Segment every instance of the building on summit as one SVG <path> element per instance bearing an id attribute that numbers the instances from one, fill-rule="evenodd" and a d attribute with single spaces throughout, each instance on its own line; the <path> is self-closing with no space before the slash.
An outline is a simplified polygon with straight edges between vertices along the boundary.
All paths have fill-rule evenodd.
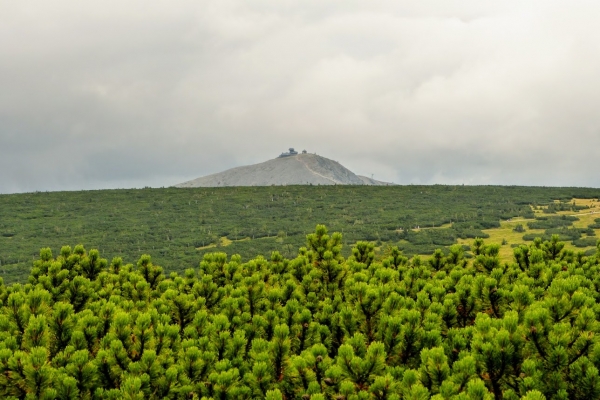
<path id="1" fill-rule="evenodd" d="M 293 149 L 295 148 L 289 148 L 289 152 L 284 152 L 280 154 L 279 158 L 287 157 L 292 156 L 298 155 L 298 152 Z"/>

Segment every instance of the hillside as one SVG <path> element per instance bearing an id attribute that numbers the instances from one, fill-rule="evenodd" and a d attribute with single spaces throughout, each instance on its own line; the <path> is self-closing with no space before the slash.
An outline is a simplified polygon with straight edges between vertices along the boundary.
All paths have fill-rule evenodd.
<path id="1" fill-rule="evenodd" d="M 362 176 L 357 175 L 337 162 L 318 155 L 305 153 L 276 158 L 262 163 L 234 168 L 218 173 L 202 177 L 176 185 L 181 188 L 200 187 L 254 186 L 311 185 L 390 185 L 390 184 Z"/>
<path id="2" fill-rule="evenodd" d="M 480 186 L 369 186 L 325 185 L 320 186 L 223 187 L 219 188 L 108 190 L 69 192 L 46 192 L 0 195 L 0 273 L 5 283 L 25 280 L 33 259 L 38 258 L 40 247 L 50 247 L 57 253 L 63 245 L 83 244 L 88 249 L 98 248 L 107 258 L 122 256 L 126 262 L 134 262 L 143 254 L 148 254 L 168 271 L 181 271 L 196 267 L 206 253 L 217 251 L 241 255 L 244 261 L 261 253 L 267 257 L 275 250 L 290 258 L 317 224 L 322 223 L 343 234 L 344 255 L 357 240 L 375 241 L 382 254 L 389 245 L 396 245 L 407 255 L 428 254 L 462 240 L 493 235 L 487 229 L 501 227 L 499 222 L 515 217 L 536 218 L 530 205 L 550 205 L 554 199 L 564 200 L 550 211 L 557 213 L 570 211 L 584 213 L 571 205 L 573 198 L 599 198 L 600 189 Z M 582 218 L 572 224 L 583 229 L 595 221 L 596 215 L 588 220 Z M 520 234 L 519 239 L 534 232 L 550 236 L 555 231 L 531 230 L 525 225 L 526 231 Z M 564 226 L 569 230 L 556 232 L 575 240 L 576 233 L 571 226 Z M 582 233 L 581 240 L 588 240 L 588 234 Z"/>

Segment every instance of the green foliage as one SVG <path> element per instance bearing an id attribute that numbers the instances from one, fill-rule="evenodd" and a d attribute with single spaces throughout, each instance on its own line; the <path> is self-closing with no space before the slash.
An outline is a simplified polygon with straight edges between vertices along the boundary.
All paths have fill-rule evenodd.
<path id="1" fill-rule="evenodd" d="M 228 187 L 224 188 L 111 190 L 0 195 L 0 273 L 6 283 L 25 283 L 32 260 L 36 258 L 41 247 L 49 247 L 57 255 L 64 243 L 83 243 L 86 247 L 99 249 L 108 260 L 118 257 L 136 261 L 145 253 L 168 272 L 183 274 L 186 269 L 195 268 L 205 255 L 216 251 L 226 253 L 228 258 L 238 253 L 246 261 L 260 254 L 267 255 L 274 251 L 289 259 L 294 258 L 296 249 L 304 245 L 306 235 L 312 232 L 316 224 L 323 223 L 333 230 L 344 234 L 341 256 L 350 257 L 352 245 L 360 241 L 375 242 L 378 247 L 396 246 L 407 255 L 430 254 L 437 249 L 454 245 L 458 239 L 487 238 L 482 230 L 499 226 L 499 221 L 518 216 L 534 218 L 529 204 L 571 206 L 572 197 L 589 198 L 600 196 L 599 189 L 567 188 L 470 186 L 421 186 L 412 185 L 387 187 L 343 186 Z M 100 267 L 91 257 L 89 265 L 78 264 L 92 280 Z M 77 256 L 81 250 L 69 249 L 70 255 Z M 64 276 L 51 276 L 56 282 L 64 280 Z M 552 203 L 559 198 L 562 203 Z"/>
<path id="2" fill-rule="evenodd" d="M 563 227 L 572 225 L 573 222 L 578 220 L 578 218 L 573 216 L 563 215 L 559 217 L 537 217 L 536 220 L 527 224 L 530 229 L 547 229 Z"/>
<path id="3" fill-rule="evenodd" d="M 207 254 L 197 268 L 168 276 L 144 254 L 134 266 L 116 258 L 109 264 L 95 249 L 88 252 L 81 246 L 63 247 L 56 258 L 49 248 L 42 248 L 26 284 L 0 285 L 0 397 L 23 399 L 300 399 L 389 399 L 600 399 L 600 242 L 596 254 L 588 257 L 567 252 L 557 236 L 514 248 L 515 262 L 502 265 L 498 260 L 498 245 L 489 245 L 479 238 L 472 247 L 475 258 L 465 259 L 462 246 L 452 246 L 446 254 L 439 250 L 425 263 L 418 256 L 410 260 L 395 247 L 388 248 L 383 258 L 374 257 L 374 243 L 357 242 L 346 260 L 342 255 L 343 237 L 319 224 L 293 260 L 273 251 L 269 260 L 260 256 L 242 264 L 240 257 L 217 253 Z"/>
<path id="4" fill-rule="evenodd" d="M 526 232 L 525 231 L 525 229 L 522 224 L 517 224 L 513 230 L 514 231 L 520 233 Z"/>
<path id="5" fill-rule="evenodd" d="M 577 205 L 573 202 L 570 202 L 566 200 L 564 201 L 554 202 L 550 203 L 547 207 L 543 209 L 543 212 L 547 214 L 554 214 L 560 211 L 569 211 L 576 212 L 588 208 L 587 206 Z"/>

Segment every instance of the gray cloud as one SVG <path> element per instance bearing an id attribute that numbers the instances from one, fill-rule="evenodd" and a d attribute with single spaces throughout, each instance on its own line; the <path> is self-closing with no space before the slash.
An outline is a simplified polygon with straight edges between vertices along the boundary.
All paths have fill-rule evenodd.
<path id="1" fill-rule="evenodd" d="M 594 17 L 600 9 L 596 2 L 493 2 L 331 1 L 180 1 L 176 6 L 162 2 L 104 2 L 96 4 L 60 1 L 51 2 L 25 1 L 2 4 L 0 30 L 0 56 L 0 193 L 25 191 L 125 187 L 166 186 L 231 167 L 265 161 L 291 145 L 332 158 L 356 172 L 400 183 L 442 183 L 600 186 L 600 175 L 594 170 L 600 146 L 600 116 L 595 109 L 599 101 L 600 34 Z"/>

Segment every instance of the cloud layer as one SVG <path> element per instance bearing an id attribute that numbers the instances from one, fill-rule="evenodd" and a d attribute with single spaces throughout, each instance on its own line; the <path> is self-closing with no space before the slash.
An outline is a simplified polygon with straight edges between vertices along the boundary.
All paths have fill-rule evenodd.
<path id="1" fill-rule="evenodd" d="M 0 193 L 47 190 L 166 186 L 232 167 L 264 161 L 292 146 L 335 159 L 355 172 L 402 184 L 417 183 L 558 185 L 600 187 L 597 163 L 600 146 L 600 75 L 600 32 L 596 25 L 600 5 L 593 1 L 565 2 L 397 1 L 293 1 L 289 0 L 156 2 L 140 1 L 69 2 L 60 0 L 49 3 L 38 1 L 3 2 L 0 27 L 0 61 Z"/>

